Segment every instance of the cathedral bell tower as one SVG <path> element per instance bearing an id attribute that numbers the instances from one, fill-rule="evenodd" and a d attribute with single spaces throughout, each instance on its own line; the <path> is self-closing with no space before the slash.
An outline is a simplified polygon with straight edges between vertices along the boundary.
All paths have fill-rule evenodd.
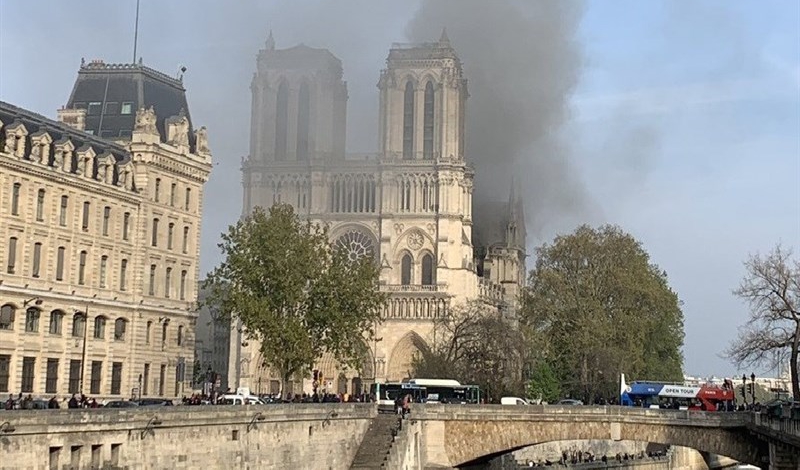
<path id="1" fill-rule="evenodd" d="M 410 160 L 436 160 L 440 158 L 463 160 L 465 103 L 468 96 L 466 82 L 462 74 L 462 65 L 450 43 L 445 30 L 438 42 L 414 45 L 394 44 L 387 59 L 387 68 L 383 70 L 378 85 L 380 96 L 379 146 L 384 158 Z"/>
<path id="2" fill-rule="evenodd" d="M 257 69 L 252 81 L 251 147 L 250 152 L 251 162 L 259 164 L 269 164 L 275 162 L 304 162 L 314 160 L 340 160 L 344 158 L 347 90 L 344 80 L 341 61 L 328 50 L 312 48 L 301 44 L 287 49 L 276 49 L 271 32 L 264 47 L 258 54 Z"/>

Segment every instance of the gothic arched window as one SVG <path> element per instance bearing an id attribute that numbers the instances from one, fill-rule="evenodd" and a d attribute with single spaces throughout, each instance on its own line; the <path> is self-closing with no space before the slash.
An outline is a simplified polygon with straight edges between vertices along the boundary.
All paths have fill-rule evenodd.
<path id="1" fill-rule="evenodd" d="M 414 116 L 414 85 L 409 81 L 406 85 L 404 95 L 403 133 L 403 159 L 413 159 L 413 142 L 414 138 L 413 134 Z"/>
<path id="2" fill-rule="evenodd" d="M 355 261 L 360 259 L 365 256 L 375 257 L 375 251 L 373 242 L 370 236 L 358 230 L 354 229 L 348 231 L 337 239 L 336 244 L 337 247 L 345 250 L 350 260 Z"/>
<path id="3" fill-rule="evenodd" d="M 428 159 L 433 158 L 434 134 L 434 88 L 433 83 L 429 81 L 426 85 L 424 96 L 424 111 L 423 134 L 423 158 Z"/>
<path id="4" fill-rule="evenodd" d="M 401 285 L 411 285 L 412 269 L 412 258 L 410 254 L 406 254 L 402 257 L 401 264 Z"/>
<path id="5" fill-rule="evenodd" d="M 282 81 L 279 86 L 277 94 L 276 115 L 275 144 L 275 159 L 281 161 L 286 159 L 287 151 L 288 117 L 288 102 L 289 92 L 287 83 Z"/>
<path id="6" fill-rule="evenodd" d="M 433 266 L 433 257 L 429 254 L 425 254 L 422 259 L 422 285 L 434 285 Z"/>
<path id="7" fill-rule="evenodd" d="M 298 103 L 297 134 L 297 160 L 304 161 L 309 159 L 309 151 L 310 129 L 309 121 L 310 111 L 310 95 L 307 83 L 303 83 L 300 88 L 299 92 Z"/>

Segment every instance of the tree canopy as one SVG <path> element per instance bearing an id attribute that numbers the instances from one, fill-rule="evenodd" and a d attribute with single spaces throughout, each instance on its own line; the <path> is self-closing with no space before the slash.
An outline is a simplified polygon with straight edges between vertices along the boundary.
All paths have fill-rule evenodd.
<path id="1" fill-rule="evenodd" d="M 429 351 L 416 358 L 413 363 L 415 377 L 445 378 L 458 380 L 462 383 L 478 385 L 489 399 L 497 399 L 506 394 L 515 395 L 521 389 L 520 375 L 522 358 L 520 354 L 524 346 L 524 340 L 516 324 L 493 307 L 478 301 L 470 302 L 450 308 L 442 315 L 434 320 L 434 341 Z"/>
<path id="2" fill-rule="evenodd" d="M 751 310 L 748 322 L 740 329 L 739 336 L 731 344 L 725 354 L 739 366 L 765 365 L 774 369 L 788 360 L 791 373 L 794 401 L 800 401 L 800 381 L 798 377 L 798 354 L 800 354 L 800 260 L 792 258 L 792 251 L 777 245 L 766 257 L 758 254 L 752 256 L 745 262 L 746 274 L 739 287 L 733 293 L 748 304 Z"/>
<path id="3" fill-rule="evenodd" d="M 207 291 L 206 303 L 225 315 L 240 319 L 249 339 L 257 341 L 266 366 L 280 372 L 284 386 L 292 376 L 308 373 L 314 362 L 326 351 L 332 353 L 339 362 L 353 368 L 359 368 L 361 360 L 367 352 L 366 342 L 373 337 L 386 298 L 377 290 L 379 272 L 375 260 L 367 257 L 352 260 L 345 251 L 332 245 L 326 227 L 300 220 L 290 205 L 278 204 L 266 212 L 260 207 L 223 233 L 220 245 L 225 260 L 209 274 L 205 284 Z"/>
<path id="4" fill-rule="evenodd" d="M 551 395 L 553 390 L 558 390 L 570 397 L 580 397 L 586 402 L 618 396 L 619 373 L 641 380 L 679 381 L 683 379 L 682 372 L 683 316 L 678 296 L 668 285 L 666 273 L 653 264 L 639 242 L 618 227 L 606 225 L 596 229 L 583 225 L 571 234 L 557 237 L 552 243 L 538 247 L 536 264 L 529 276 L 529 282 L 522 295 L 521 321 L 531 349 L 528 359 L 531 363 L 529 367 L 540 375 L 557 374 L 558 387 L 550 384 L 535 392 Z"/>

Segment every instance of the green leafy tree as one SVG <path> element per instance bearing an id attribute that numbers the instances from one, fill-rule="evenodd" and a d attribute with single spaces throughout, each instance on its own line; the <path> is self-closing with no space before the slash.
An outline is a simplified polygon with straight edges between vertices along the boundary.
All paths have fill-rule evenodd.
<path id="1" fill-rule="evenodd" d="M 442 378 L 456 379 L 462 383 L 479 385 L 485 396 L 495 400 L 504 395 L 519 395 L 524 388 L 521 381 L 521 352 L 524 348 L 524 341 L 517 325 L 496 308 L 478 301 L 472 301 L 451 308 L 434 320 L 434 341 L 430 349 L 414 359 L 412 364 L 415 377 Z"/>
<path id="2" fill-rule="evenodd" d="M 793 390 L 793 399 L 800 402 L 800 382 L 798 364 L 800 353 L 800 260 L 792 258 L 792 252 L 778 245 L 767 256 L 753 255 L 745 262 L 746 274 L 739 287 L 733 293 L 747 302 L 751 309 L 750 318 L 726 352 L 727 356 L 736 364 L 741 367 L 765 365 L 772 368 L 776 368 L 788 362 Z"/>
<path id="3" fill-rule="evenodd" d="M 541 402 L 553 403 L 559 400 L 561 396 L 561 386 L 558 377 L 549 363 L 540 360 L 532 369 L 526 385 L 526 397 L 533 402 Z"/>
<path id="4" fill-rule="evenodd" d="M 618 395 L 618 380 L 620 372 L 639 379 L 682 381 L 683 316 L 677 294 L 669 287 L 666 274 L 652 263 L 640 243 L 617 227 L 607 225 L 596 229 L 583 225 L 570 235 L 561 236 L 537 249 L 537 261 L 522 296 L 521 320 L 527 337 L 536 339 L 531 357 L 545 360 L 556 374 L 562 391 L 566 396 L 579 397 L 588 402 L 603 397 L 608 398 Z"/>
<path id="5" fill-rule="evenodd" d="M 385 297 L 377 291 L 378 268 L 373 258 L 351 259 L 344 250 L 335 248 L 330 242 L 327 228 L 298 219 L 290 205 L 280 204 L 272 207 L 267 214 L 261 207 L 228 229 L 219 245 L 225 260 L 211 272 L 206 281 L 207 303 L 223 315 L 240 318 L 249 339 L 258 343 L 265 365 L 280 373 L 283 388 L 293 376 L 308 374 L 313 363 L 326 351 L 347 367 L 360 369 L 362 359 L 367 353 L 366 342 L 375 336 L 374 327 L 379 320 Z"/>

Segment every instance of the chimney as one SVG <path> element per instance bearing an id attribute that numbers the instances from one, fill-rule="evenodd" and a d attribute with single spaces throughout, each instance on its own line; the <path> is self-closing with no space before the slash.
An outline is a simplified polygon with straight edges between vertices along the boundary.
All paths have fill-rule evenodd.
<path id="1" fill-rule="evenodd" d="M 71 127 L 81 131 L 85 131 L 86 115 L 86 109 L 76 109 L 62 108 L 57 110 L 59 121 Z"/>

